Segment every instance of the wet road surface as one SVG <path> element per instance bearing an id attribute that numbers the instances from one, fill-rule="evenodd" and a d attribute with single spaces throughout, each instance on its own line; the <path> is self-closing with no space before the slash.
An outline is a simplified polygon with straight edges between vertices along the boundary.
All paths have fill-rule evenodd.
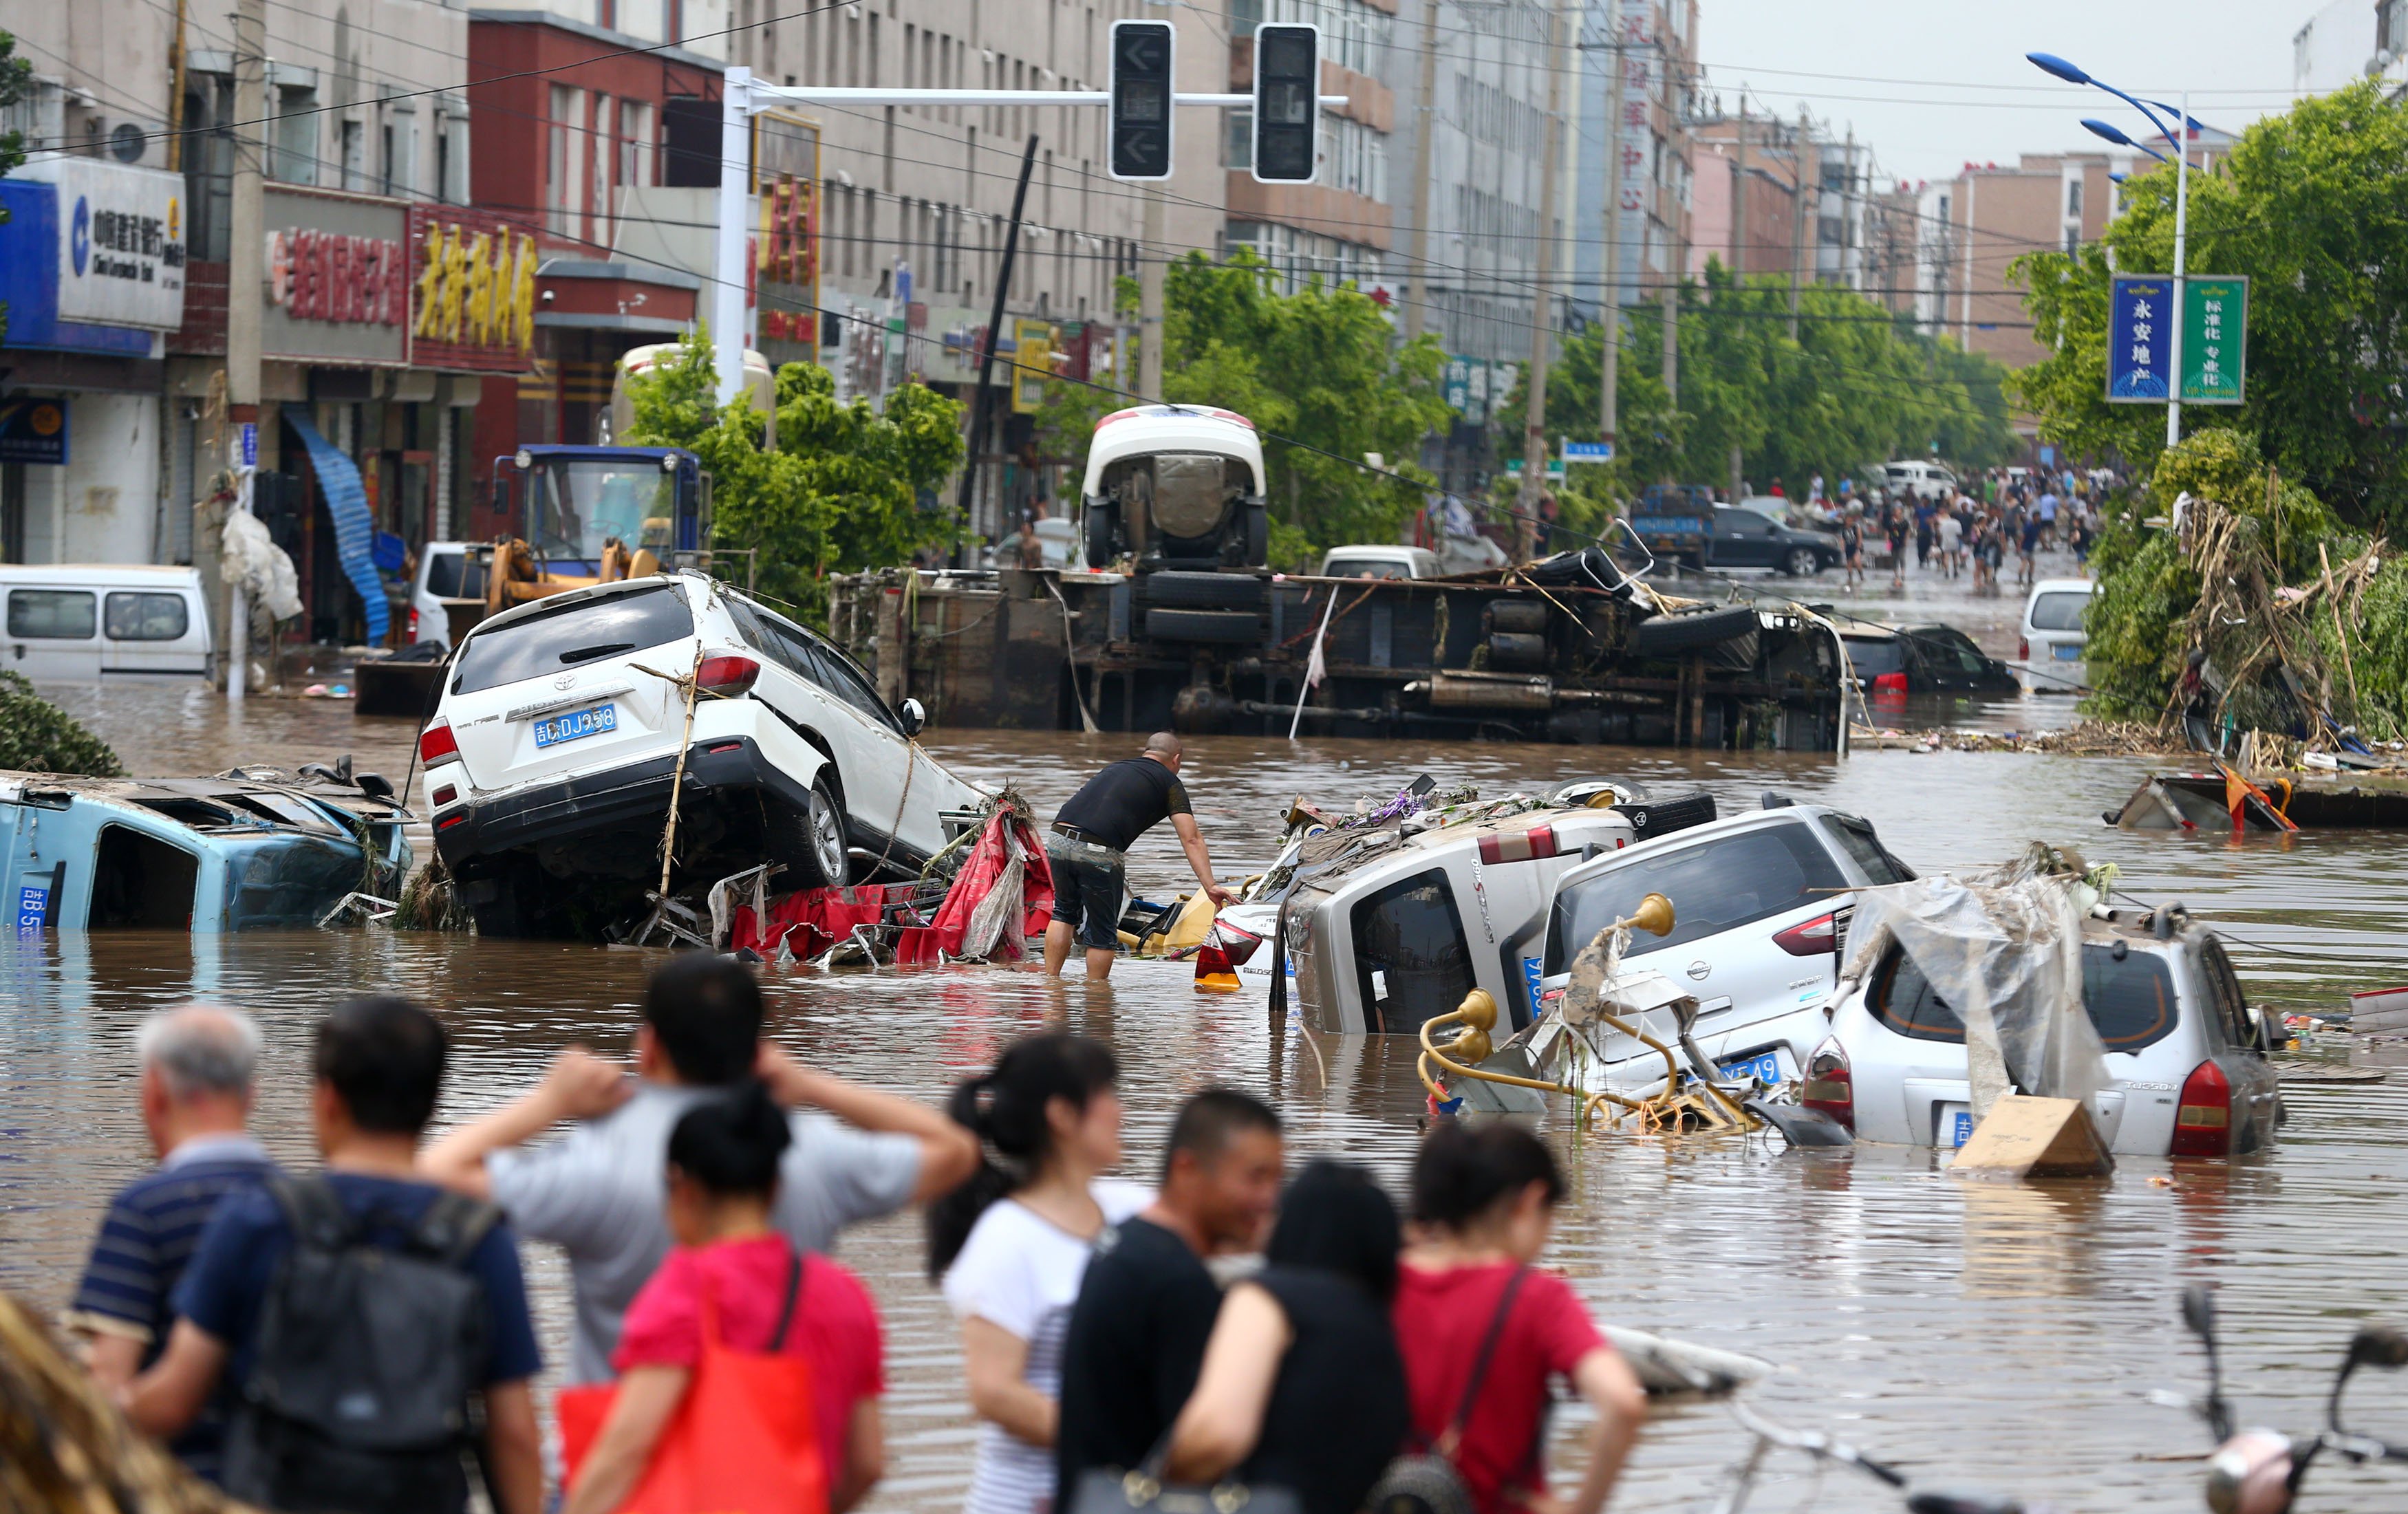
<path id="1" fill-rule="evenodd" d="M 1554 1135 L 1574 1185 L 1551 1255 L 1606 1320 L 1756 1352 L 1783 1365 L 1757 1401 L 1783 1419 L 1834 1431 L 1925 1478 L 2100 1510 L 2199 1508 L 2200 1464 L 2152 1459 L 2202 1449 L 2198 1423 L 2145 1399 L 2152 1387 L 2196 1388 L 2200 1361 L 2175 1323 L 2179 1289 L 2196 1279 L 2222 1285 L 2230 1384 L 2246 1421 L 2309 1430 L 2355 1320 L 2408 1321 L 2408 1098 L 2399 1086 L 2286 1089 L 2293 1118 L 2272 1153 L 2224 1164 L 2128 1161 L 2105 1182 L 1988 1187 L 1948 1178 L 1923 1153 L 1866 1148 L 1846 1158 L 1784 1154 L 1761 1139 L 1652 1140 Z M 269 1034 L 261 1123 L 280 1155 L 305 1161 L 307 1034 L 328 1001 L 370 987 L 401 989 L 440 1008 L 459 1039 L 442 1118 L 462 1119 L 524 1087 L 564 1043 L 624 1050 L 651 952 L 369 932 L 208 939 L 123 934 L 1 943 L 0 1285 L 52 1309 L 64 1302 L 108 1193 L 144 1167 L 130 1037 L 146 1011 L 197 995 L 252 1008 Z M 2255 1001 L 2333 1007 L 2347 990 L 2407 980 L 2398 923 L 2408 902 L 2408 837 L 2329 835 L 2272 841 L 2121 835 L 2100 824 L 2146 764 L 2029 755 L 1872 752 L 1856 758 L 1251 739 L 1192 742 L 1187 778 L 1216 860 L 1229 872 L 1265 857 L 1285 799 L 1383 797 L 1422 770 L 1498 793 L 1590 773 L 1711 789 L 1727 812 L 1772 789 L 1866 814 L 1899 855 L 1924 870 L 1993 863 L 2037 837 L 2119 864 L 2133 894 L 2178 898 L 2228 929 Z M 1195 995 L 1185 966 L 1125 962 L 1105 989 L 1005 969 L 771 975 L 774 1035 L 836 1073 L 932 1099 L 1019 1033 L 1062 1023 L 1108 1038 L 1123 1056 L 1134 1169 L 1152 1166 L 1174 1100 L 1215 1077 L 1276 1094 L 1299 1152 L 1341 1152 L 1399 1178 L 1422 1104 L 1404 1045 L 1276 1033 L 1254 1007 Z M 208 693 L 117 687 L 46 690 L 117 745 L 134 772 L 194 774 L 247 758 L 291 763 L 342 754 L 397 778 L 408 763 L 408 723 L 354 719 L 344 704 L 256 699 L 238 717 Z M 849 1235 L 841 1254 L 872 1281 L 889 1328 L 891 1471 L 873 1509 L 956 1509 L 971 1446 L 952 1324 L 922 1274 L 917 1221 L 900 1218 Z M 935 731 L 928 748 L 970 780 L 1013 783 L 1047 814 L 1086 772 L 1130 749 L 1130 737 Z M 1744 1439 L 1717 1408 L 1667 1409 L 1644 1437 L 1618 1508 L 1706 1508 Z M 2322 1465 L 2305 1508 L 2398 1507 L 2408 1480 Z M 2408 1437 L 2408 1378 L 2365 1373 L 2351 1398 L 2365 1427 Z M 527 1248 L 548 1351 L 565 1349 L 567 1296 L 556 1257 Z M 1132 883 L 1159 898 L 1185 875 L 1167 831 L 1136 849 Z M 1802 1507 L 1815 1479 L 1798 1461 L 1777 1459 L 1754 1508 Z M 1880 1491 L 1834 1470 L 1817 1507 L 1885 1507 Z"/>

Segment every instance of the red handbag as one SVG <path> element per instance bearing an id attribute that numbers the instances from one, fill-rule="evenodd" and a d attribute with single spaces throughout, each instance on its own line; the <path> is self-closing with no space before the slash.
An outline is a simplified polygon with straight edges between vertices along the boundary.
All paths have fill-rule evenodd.
<path id="1" fill-rule="evenodd" d="M 642 1477 L 616 1514 L 828 1514 L 828 1449 L 821 1446 L 815 1424 L 812 1374 L 808 1360 L 782 1352 L 798 1297 L 803 1262 L 794 1251 L 783 1308 L 767 1352 L 731 1349 L 721 1336 L 715 1295 L 707 1288 L 700 1298 L 701 1351 L 685 1396 L 652 1451 Z M 561 1389 L 555 1408 L 570 1485 L 609 1417 L 617 1385 L 598 1384 Z"/>

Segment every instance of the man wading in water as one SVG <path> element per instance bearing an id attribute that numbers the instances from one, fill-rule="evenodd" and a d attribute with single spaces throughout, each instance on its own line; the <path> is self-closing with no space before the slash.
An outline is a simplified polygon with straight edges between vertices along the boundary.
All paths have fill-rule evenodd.
<path id="1" fill-rule="evenodd" d="M 1142 755 L 1111 764 L 1089 780 L 1057 812 L 1047 845 L 1055 891 L 1054 915 L 1044 936 L 1047 974 L 1059 977 L 1075 941 L 1084 947 L 1088 978 L 1108 978 L 1116 953 L 1127 849 L 1142 834 L 1168 817 L 1172 822 L 1187 859 L 1205 893 L 1219 906 L 1236 898 L 1213 880 L 1209 855 L 1178 774 L 1182 756 L 1177 736 L 1160 731 L 1148 738 Z"/>

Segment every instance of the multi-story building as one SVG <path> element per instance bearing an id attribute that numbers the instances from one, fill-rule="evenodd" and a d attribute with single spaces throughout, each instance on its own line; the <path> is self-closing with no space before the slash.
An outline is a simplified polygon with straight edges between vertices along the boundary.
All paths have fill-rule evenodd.
<path id="1" fill-rule="evenodd" d="M 1689 271 L 1701 276 L 1709 261 L 1753 275 L 1786 275 L 1795 265 L 1801 279 L 1862 290 L 1873 287 L 1868 278 L 1870 147 L 1812 120 L 1790 122 L 1760 114 L 1719 112 L 1694 124 L 1697 175 Z"/>
<path id="2" fill-rule="evenodd" d="M 2293 92 L 2300 97 L 2329 93 L 2367 77 L 2380 80 L 2387 93 L 2408 88 L 2408 0 L 2329 0 L 2302 25 L 2293 38 Z"/>
<path id="3" fill-rule="evenodd" d="M 1245 93 L 1253 87 L 1253 31 L 1262 22 L 1312 22 L 1321 28 L 1323 93 L 1346 95 L 1347 105 L 1321 112 L 1320 176 L 1307 184 L 1260 184 L 1251 174 L 1251 111 L 1230 110 L 1226 117 L 1226 243 L 1231 250 L 1243 247 L 1283 273 L 1292 287 L 1314 278 L 1376 292 L 1386 288 L 1399 211 L 1390 187 L 1402 179 L 1390 149 L 1397 123 L 1397 94 L 1384 79 L 1397 47 L 1395 0 L 1235 0 L 1229 7 L 1229 92 Z"/>
<path id="4" fill-rule="evenodd" d="M 1607 0 L 1580 40 L 1580 80 L 1575 158 L 1576 212 L 1572 237 L 1573 307 L 1584 318 L 1594 318 L 1603 302 L 1609 243 L 1622 307 L 1654 296 L 1672 272 L 1688 266 L 1696 193 L 1692 122 L 1697 111 L 1698 7 L 1695 0 Z M 1619 122 L 1613 113 L 1613 74 L 1624 75 Z"/>

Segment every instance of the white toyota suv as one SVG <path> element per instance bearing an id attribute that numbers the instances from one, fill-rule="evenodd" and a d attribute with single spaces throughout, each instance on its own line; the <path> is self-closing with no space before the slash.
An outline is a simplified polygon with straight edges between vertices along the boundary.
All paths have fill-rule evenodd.
<path id="1" fill-rule="evenodd" d="M 887 872 L 910 877 L 947 841 L 945 813 L 971 807 L 981 796 L 912 742 L 924 718 L 915 700 L 890 709 L 866 675 L 828 641 L 697 573 L 624 580 L 544 598 L 486 620 L 460 643 L 436 713 L 420 736 L 435 842 L 482 933 L 498 936 L 595 936 L 649 908 L 687 711 L 676 680 L 692 674 L 698 688 L 685 758 L 671 891 L 678 893 L 767 861 L 785 864 L 778 890 L 847 883 L 883 858 Z"/>

